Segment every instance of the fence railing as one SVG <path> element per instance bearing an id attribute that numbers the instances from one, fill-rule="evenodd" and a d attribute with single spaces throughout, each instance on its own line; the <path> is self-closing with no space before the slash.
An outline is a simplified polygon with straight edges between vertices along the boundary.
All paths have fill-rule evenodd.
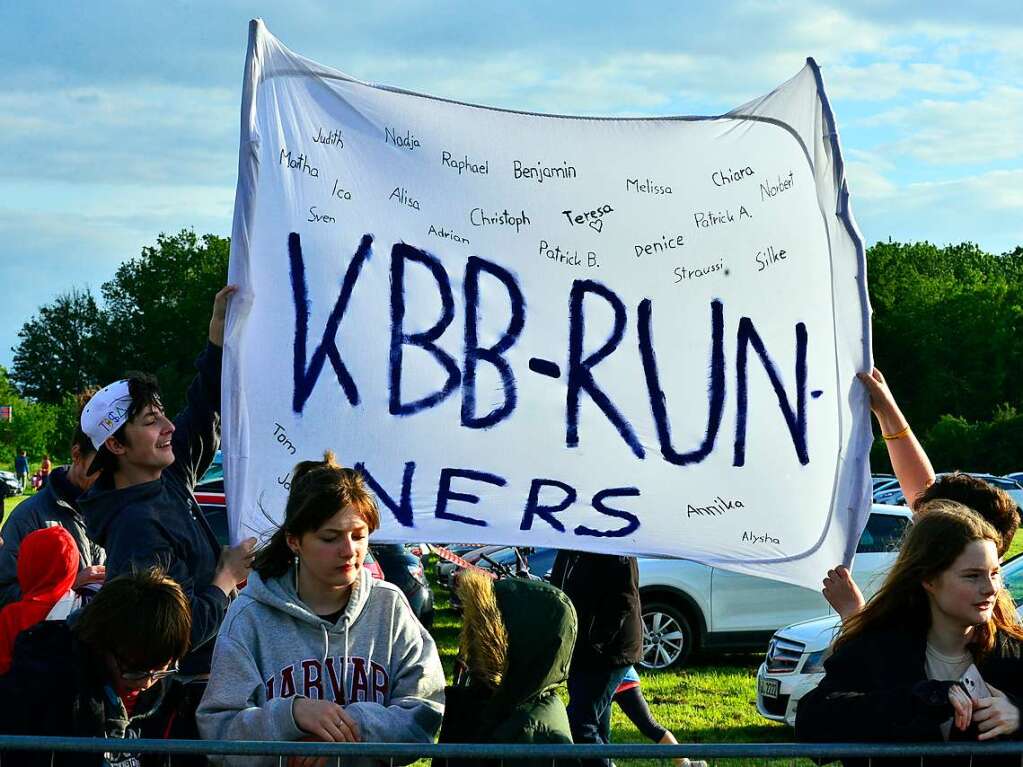
<path id="1" fill-rule="evenodd" d="M 282 765 L 292 756 L 328 757 L 331 763 L 341 765 L 352 758 L 371 758 L 395 764 L 422 758 L 450 758 L 495 761 L 522 759 L 543 760 L 609 758 L 665 761 L 682 757 L 705 760 L 724 759 L 835 759 L 855 757 L 870 760 L 897 757 L 963 756 L 982 757 L 999 757 L 998 764 L 1023 766 L 1023 742 L 974 743 L 970 742 L 907 744 L 709 743 L 681 744 L 676 746 L 645 744 L 575 745 L 365 743 L 324 743 L 268 741 L 205 741 L 14 736 L 0 736 L 0 765 L 16 764 L 12 751 L 58 754 L 71 752 L 92 753 L 147 754 L 166 756 L 169 764 L 172 755 L 241 756 L 275 756 Z"/>

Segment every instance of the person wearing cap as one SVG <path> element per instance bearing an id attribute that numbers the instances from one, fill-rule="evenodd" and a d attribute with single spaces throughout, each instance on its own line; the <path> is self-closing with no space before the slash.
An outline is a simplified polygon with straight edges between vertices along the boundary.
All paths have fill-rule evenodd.
<path id="1" fill-rule="evenodd" d="M 80 424 L 98 451 L 89 472 L 99 474 L 96 483 L 79 502 L 90 537 L 105 548 L 108 578 L 159 565 L 182 587 L 191 608 L 190 652 L 181 660 L 180 678 L 188 687 L 177 691 L 185 701 L 183 719 L 193 714 L 209 671 L 214 642 L 235 587 L 249 576 L 255 538 L 222 549 L 193 494 L 193 488 L 210 465 L 220 443 L 220 418 L 222 349 L 227 302 L 237 287 L 229 285 L 217 293 L 209 330 L 209 342 L 195 363 L 199 373 L 188 388 L 185 409 L 172 421 L 165 415 L 155 378 L 139 373 L 100 389 L 83 410 Z"/>
<path id="2" fill-rule="evenodd" d="M 39 492 L 22 502 L 10 513 L 0 533 L 0 607 L 20 600 L 22 596 L 18 575 L 18 556 L 22 540 L 36 530 L 57 526 L 64 528 L 72 537 L 78 550 L 78 574 L 72 588 L 79 590 L 103 582 L 105 577 L 105 554 L 102 548 L 88 537 L 85 521 L 78 507 L 78 501 L 84 492 L 90 488 L 97 475 L 88 475 L 88 468 L 96 451 L 91 441 L 78 424 L 71 443 L 71 465 L 58 467 L 51 473 L 50 480 Z M 81 394 L 79 400 L 87 400 L 89 394 Z"/>

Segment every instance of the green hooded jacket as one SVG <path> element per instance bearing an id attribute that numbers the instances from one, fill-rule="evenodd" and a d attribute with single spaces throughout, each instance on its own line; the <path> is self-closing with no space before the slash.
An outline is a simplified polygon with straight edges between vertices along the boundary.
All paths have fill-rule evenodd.
<path id="1" fill-rule="evenodd" d="M 555 689 L 566 681 L 577 632 L 577 619 L 574 607 L 562 591 L 544 582 L 513 578 L 494 582 L 491 589 L 506 630 L 504 648 L 491 646 L 502 641 L 490 627 L 479 625 L 486 618 L 470 604 L 466 604 L 461 645 L 464 651 L 468 643 L 472 646 L 463 661 L 467 666 L 469 684 L 449 686 L 446 691 L 446 709 L 440 737 L 442 743 L 566 744 L 573 743 L 566 710 Z M 466 761 L 450 760 L 448 766 L 465 765 Z M 495 689 L 487 680 L 500 679 Z M 519 760 L 516 765 L 528 765 L 529 761 Z M 444 760 L 435 760 L 435 764 L 444 765 Z"/>

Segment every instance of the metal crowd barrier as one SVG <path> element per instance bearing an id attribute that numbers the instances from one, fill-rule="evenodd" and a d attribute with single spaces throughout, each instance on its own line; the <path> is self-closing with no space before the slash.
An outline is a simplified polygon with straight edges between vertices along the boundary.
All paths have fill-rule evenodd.
<path id="1" fill-rule="evenodd" d="M 911 744 L 710 743 L 682 744 L 675 746 L 648 744 L 570 745 L 467 744 L 355 743 L 348 744 L 269 741 L 228 741 L 76 738 L 64 737 L 0 736 L 0 765 L 13 765 L 17 762 L 11 751 L 50 753 L 52 763 L 58 754 L 68 752 L 91 753 L 149 754 L 164 756 L 169 764 L 173 755 L 204 755 L 273 756 L 281 766 L 292 756 L 329 757 L 329 764 L 344 765 L 348 759 L 370 757 L 394 765 L 425 758 L 456 758 L 498 762 L 517 759 L 546 760 L 599 758 L 652 760 L 664 762 L 681 757 L 705 760 L 712 765 L 719 759 L 775 760 L 860 758 L 868 760 L 897 757 L 921 758 L 939 756 L 999 757 L 999 764 L 1023 766 L 1023 742 L 974 743 L 970 742 Z"/>

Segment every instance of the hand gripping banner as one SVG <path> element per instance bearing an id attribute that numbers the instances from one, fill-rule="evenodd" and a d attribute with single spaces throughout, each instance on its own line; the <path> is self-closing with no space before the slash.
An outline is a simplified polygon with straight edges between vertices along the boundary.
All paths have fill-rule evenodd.
<path id="1" fill-rule="evenodd" d="M 452 542 L 464 540 L 692 558 L 730 569 L 812 586 L 829 566 L 849 560 L 869 506 L 869 410 L 854 372 L 871 367 L 863 246 L 850 212 L 835 124 L 814 61 L 770 94 L 719 117 L 605 119 L 524 113 L 462 103 L 364 83 L 294 54 L 254 20 L 246 64 L 230 279 L 243 288 L 230 313 L 224 377 L 225 470 L 233 536 L 265 533 L 282 518 L 293 465 L 333 449 L 344 464 L 359 467 L 380 502 L 383 540 Z"/>

